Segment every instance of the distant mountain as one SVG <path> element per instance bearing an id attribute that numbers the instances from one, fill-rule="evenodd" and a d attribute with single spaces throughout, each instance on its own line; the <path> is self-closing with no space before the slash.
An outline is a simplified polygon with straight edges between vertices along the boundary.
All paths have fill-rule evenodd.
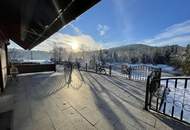
<path id="1" fill-rule="evenodd" d="M 117 47 L 111 48 L 108 50 L 117 49 L 121 49 L 126 48 L 130 49 L 143 48 L 156 48 L 148 45 L 142 44 L 130 44 L 128 45 L 121 46 Z"/>
<path id="2" fill-rule="evenodd" d="M 186 48 L 178 45 L 163 46 L 162 47 L 152 46 L 151 46 L 143 44 L 129 44 L 131 45 L 127 45 L 118 47 L 111 48 L 107 50 L 116 51 L 116 50 L 119 51 L 143 51 L 148 50 L 152 49 L 150 50 L 154 49 L 152 50 L 160 49 L 173 48 L 177 48 L 177 49 L 182 51 Z"/>

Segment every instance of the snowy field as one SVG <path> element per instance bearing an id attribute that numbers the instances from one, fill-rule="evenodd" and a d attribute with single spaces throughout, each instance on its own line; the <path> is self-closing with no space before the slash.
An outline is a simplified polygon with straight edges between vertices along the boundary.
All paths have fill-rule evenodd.
<path id="1" fill-rule="evenodd" d="M 155 66 L 148 64 L 135 64 L 119 63 L 114 63 L 109 65 L 113 66 L 112 67 L 112 75 L 115 76 L 119 76 L 128 78 L 128 75 L 124 74 L 121 73 L 122 67 L 120 66 L 125 65 L 127 65 L 132 67 L 133 69 L 131 75 L 131 79 L 136 80 L 146 80 L 148 76 L 152 71 L 151 68 L 159 68 L 159 66 Z"/>
<path id="2" fill-rule="evenodd" d="M 190 123 L 190 77 L 181 77 L 183 76 L 173 77 L 172 75 L 172 78 L 180 78 L 182 79 L 178 79 L 177 82 L 176 89 L 175 86 L 175 79 L 172 79 L 168 80 L 168 88 L 166 93 L 164 102 L 167 102 L 166 103 L 166 107 L 165 112 L 166 114 L 171 116 L 172 114 L 172 107 L 174 107 L 174 112 L 173 116 L 179 119 L 180 119 L 182 110 L 183 110 L 183 120 Z M 179 73 L 173 67 L 166 65 L 156 65 L 156 66 L 148 64 L 127 64 L 131 66 L 136 66 L 143 65 L 157 68 L 161 68 L 164 73 L 176 74 Z M 150 71 L 137 71 L 139 70 L 132 72 L 132 79 L 137 80 L 146 80 L 147 76 L 152 72 Z M 121 64 L 113 64 L 113 72 L 112 70 L 113 75 L 118 76 L 123 76 L 127 77 L 127 76 L 122 74 L 120 70 L 121 70 Z M 166 88 L 166 80 L 161 80 L 161 84 L 163 90 L 164 89 Z M 188 78 L 186 88 L 185 87 L 185 79 L 182 78 Z M 163 105 L 164 103 L 163 103 L 161 107 L 160 112 L 163 112 L 164 105 Z M 170 78 L 168 77 L 162 76 L 161 79 Z"/>
<path id="3" fill-rule="evenodd" d="M 174 74 L 180 74 L 180 72 L 174 69 L 176 68 L 173 67 L 168 65 L 162 64 L 152 65 L 154 64 L 135 64 L 121 63 L 112 63 L 109 65 L 112 65 L 114 69 L 120 69 L 122 64 L 123 65 L 133 66 L 131 67 L 136 66 L 145 66 L 157 68 L 161 68 L 162 70 L 162 72 Z"/>
<path id="4" fill-rule="evenodd" d="M 186 89 L 185 86 L 185 79 L 178 79 L 177 81 L 177 85 L 175 89 L 175 79 L 170 79 L 168 82 L 168 92 L 166 93 L 164 102 L 166 102 L 166 114 L 171 115 L 172 113 L 172 108 L 174 105 L 174 117 L 180 119 L 182 109 L 183 111 L 183 120 L 189 122 L 190 122 L 190 77 L 188 77 Z M 161 83 L 161 85 L 164 87 L 162 88 L 166 88 L 166 80 L 162 80 Z M 161 110 L 159 111 L 163 112 L 164 105 L 162 103 Z M 179 78 L 178 76 L 177 78 Z M 183 78 L 182 76 L 181 78 Z"/>

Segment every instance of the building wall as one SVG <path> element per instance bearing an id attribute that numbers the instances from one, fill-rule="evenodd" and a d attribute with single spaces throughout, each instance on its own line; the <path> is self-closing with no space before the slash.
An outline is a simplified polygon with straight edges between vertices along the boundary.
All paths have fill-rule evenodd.
<path id="1" fill-rule="evenodd" d="M 7 69 L 6 58 L 5 45 L 4 43 L 0 50 L 1 58 L 1 62 L 2 76 L 3 82 L 3 86 L 5 89 L 7 78 Z"/>
<path id="2" fill-rule="evenodd" d="M 0 29 L 0 85 L 1 91 L 5 88 L 7 80 L 7 59 L 6 52 L 6 48 L 8 41 L 2 31 Z"/>

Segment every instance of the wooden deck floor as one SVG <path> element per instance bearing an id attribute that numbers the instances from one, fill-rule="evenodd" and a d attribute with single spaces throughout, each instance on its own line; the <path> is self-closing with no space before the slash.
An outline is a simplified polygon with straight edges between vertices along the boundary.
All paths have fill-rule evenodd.
<path id="1" fill-rule="evenodd" d="M 156 129 L 161 130 L 177 129 L 181 128 L 184 130 L 189 128 L 186 126 L 168 119 L 157 116 L 143 110 L 145 93 L 145 83 L 141 82 L 130 81 L 122 78 L 104 76 L 91 73 L 83 72 L 79 73 L 76 69 L 72 74 L 72 81 L 68 84 L 68 75 L 61 72 L 49 73 L 23 74 L 19 76 L 19 82 L 13 81 L 9 82 L 5 94 L 9 94 L 14 95 L 14 117 L 13 124 L 14 130 L 87 130 L 91 129 L 108 130 L 116 129 L 117 130 L 139 130 L 143 129 L 152 130 Z"/>

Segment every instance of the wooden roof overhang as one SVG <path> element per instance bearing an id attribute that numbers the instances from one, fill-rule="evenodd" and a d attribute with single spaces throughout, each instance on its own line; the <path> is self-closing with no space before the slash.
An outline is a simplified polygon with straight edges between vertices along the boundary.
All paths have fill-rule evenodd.
<path id="1" fill-rule="evenodd" d="M 12 40 L 17 44 L 25 49 L 31 49 L 46 39 L 59 30 L 59 29 L 78 17 L 80 15 L 86 11 L 100 1 L 101 0 L 1 0 L 0 3 L 0 29 L 4 32 L 6 36 Z"/>

